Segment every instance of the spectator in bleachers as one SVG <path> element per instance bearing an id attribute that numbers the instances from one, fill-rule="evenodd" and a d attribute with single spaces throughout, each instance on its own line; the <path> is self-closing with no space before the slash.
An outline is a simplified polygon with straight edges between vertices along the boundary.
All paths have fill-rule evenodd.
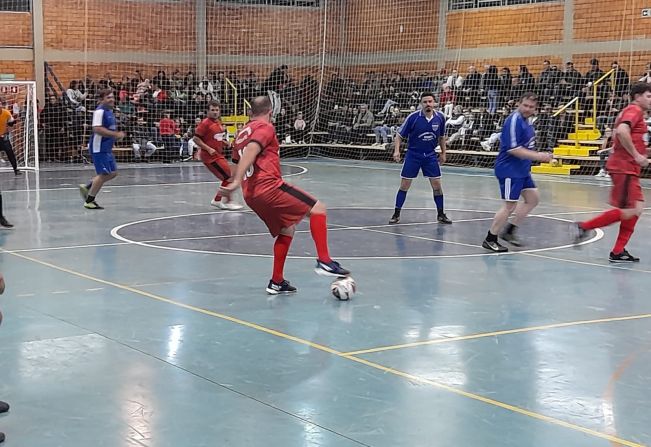
<path id="1" fill-rule="evenodd" d="M 487 96 L 487 107 L 488 113 L 492 115 L 497 112 L 499 94 L 500 82 L 497 67 L 494 65 L 489 65 L 483 79 L 483 87 L 486 92 Z"/>
<path id="2" fill-rule="evenodd" d="M 170 113 L 165 113 L 163 118 L 159 121 L 159 132 L 164 146 L 163 161 L 168 162 L 174 159 L 178 158 L 179 150 L 178 141 L 176 135 L 180 133 L 180 132 L 175 121 L 171 119 Z"/>
<path id="3" fill-rule="evenodd" d="M 132 147 L 136 161 L 141 161 L 144 154 L 145 161 L 148 161 L 152 155 L 156 152 L 157 147 L 154 143 L 155 139 L 153 132 L 144 118 L 140 117 L 136 121 L 135 125 L 130 128 L 130 133 L 132 137 Z"/>
<path id="4" fill-rule="evenodd" d="M 350 130 L 351 142 L 358 142 L 362 140 L 364 135 L 372 131 L 373 126 L 374 122 L 374 115 L 369 109 L 367 104 L 361 104 L 358 112 L 353 122 L 352 127 Z"/>
<path id="5" fill-rule="evenodd" d="M 503 67 L 500 76 L 500 96 L 502 99 L 501 103 L 503 104 L 505 99 L 508 99 L 511 95 L 511 91 L 513 87 L 513 78 L 510 69 L 507 67 Z"/>
<path id="6" fill-rule="evenodd" d="M 488 137 L 488 138 L 480 143 L 481 147 L 486 151 L 491 151 L 494 147 L 500 140 L 503 124 L 506 119 L 511 113 L 511 107 L 506 106 L 501 109 L 501 113 L 497 121 L 494 121 L 494 128 L 492 133 Z"/>
<path id="7" fill-rule="evenodd" d="M 207 76 L 204 76 L 202 80 L 199 84 L 198 87 L 197 92 L 205 96 L 210 94 L 212 96 L 214 92 L 214 88 L 212 82 L 211 83 Z"/>
<path id="8" fill-rule="evenodd" d="M 566 99 L 572 98 L 578 96 L 584 84 L 583 77 L 579 71 L 574 68 L 573 62 L 567 61 L 565 71 L 562 76 L 561 85 L 561 95 Z"/>
<path id="9" fill-rule="evenodd" d="M 525 92 L 533 91 L 535 87 L 535 80 L 529 71 L 527 65 L 520 65 L 519 70 L 517 81 L 517 87 L 513 93 L 514 97 L 519 97 Z"/>
<path id="10" fill-rule="evenodd" d="M 536 137 L 536 146 L 539 151 L 553 151 L 556 144 L 555 132 L 555 127 L 552 116 L 553 112 L 551 105 L 545 104 L 541 110 L 537 114 L 534 122 L 534 126 Z"/>
<path id="11" fill-rule="evenodd" d="M 450 88 L 452 90 L 456 90 L 461 89 L 464 79 L 459 73 L 457 69 L 453 69 L 451 73 L 448 77 L 446 81 L 446 83 Z"/>
<path id="12" fill-rule="evenodd" d="M 456 99 L 455 93 L 451 89 L 447 83 L 442 85 L 443 90 L 440 95 L 439 99 L 439 103 L 443 110 L 443 112 L 446 118 L 450 118 L 452 114 L 452 110 L 453 110 Z"/>
<path id="13" fill-rule="evenodd" d="M 628 96 L 629 91 L 630 87 L 630 82 L 628 74 L 625 70 L 620 67 L 617 61 L 614 61 L 610 67 L 615 70 L 613 73 L 613 88 L 614 92 L 617 97 L 623 97 Z"/>
<path id="14" fill-rule="evenodd" d="M 298 112 L 296 120 L 294 121 L 294 125 L 295 139 L 300 143 L 305 143 L 305 137 L 307 130 L 307 124 L 304 119 L 302 112 Z"/>
<path id="15" fill-rule="evenodd" d="M 73 108 L 77 112 L 85 112 L 86 110 L 84 103 L 88 95 L 87 93 L 82 93 L 79 89 L 79 81 L 74 80 L 70 82 L 69 87 L 66 91 L 66 95 L 69 101 Z"/>
<path id="16" fill-rule="evenodd" d="M 457 100 L 461 102 L 465 106 L 473 106 L 478 105 L 482 77 L 476 70 L 475 66 L 470 65 L 468 69 L 468 74 L 463 82 L 461 89 L 463 95 L 457 95 Z"/>
<path id="17" fill-rule="evenodd" d="M 454 107 L 452 118 L 446 122 L 446 134 L 449 135 L 448 144 L 451 145 L 466 134 L 466 132 L 472 128 L 472 123 L 470 117 L 471 115 L 466 116 L 462 106 L 458 105 Z"/>
<path id="18" fill-rule="evenodd" d="M 474 118 L 473 129 L 472 135 L 481 139 L 484 139 L 490 136 L 490 134 L 494 131 L 496 118 L 494 114 L 489 113 L 486 107 L 481 106 L 478 113 L 474 114 Z"/>
<path id="19" fill-rule="evenodd" d="M 651 83 L 651 62 L 647 64 L 645 73 L 641 76 L 639 80 L 640 82 Z"/>
<path id="20" fill-rule="evenodd" d="M 385 117 L 381 125 L 377 126 L 373 129 L 375 136 L 375 145 L 384 145 L 388 144 L 389 136 L 394 134 L 398 126 L 402 123 L 403 119 L 401 117 L 400 109 L 397 107 L 390 107 L 389 112 Z"/>

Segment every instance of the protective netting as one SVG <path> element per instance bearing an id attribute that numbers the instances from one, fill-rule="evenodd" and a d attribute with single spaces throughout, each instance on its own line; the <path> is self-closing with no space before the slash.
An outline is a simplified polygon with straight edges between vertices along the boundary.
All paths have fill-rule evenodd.
<path id="1" fill-rule="evenodd" d="M 271 95 L 276 107 L 275 123 L 285 156 L 317 155 L 342 158 L 391 159 L 393 134 L 405 117 L 417 108 L 421 92 L 432 91 L 448 120 L 449 162 L 461 165 L 492 166 L 503 120 L 513 110 L 520 94 L 530 89 L 540 95 L 539 113 L 534 117 L 539 150 L 553 151 L 566 166 L 582 166 L 577 172 L 596 172 L 607 129 L 628 99 L 629 82 L 649 79 L 651 55 L 633 42 L 651 38 L 650 29 L 640 16 L 640 1 L 624 0 L 613 10 L 611 1 L 573 0 L 570 16 L 563 1 L 521 0 L 448 0 L 443 2 L 415 0 L 238 0 L 43 0 L 46 54 L 49 69 L 43 128 L 48 141 L 42 152 L 44 160 L 82 161 L 96 94 L 101 87 L 112 87 L 117 94 L 120 125 L 129 135 L 115 150 L 125 160 L 161 159 L 171 161 L 192 159 L 192 132 L 209 99 L 219 99 L 231 136 L 246 119 L 247 100 L 256 95 Z"/>
<path id="2" fill-rule="evenodd" d="M 36 103 L 35 82 L 16 82 L 0 81 L 0 105 L 2 114 L 0 121 L 0 170 L 10 170 L 17 171 L 38 169 L 37 136 L 35 119 Z"/>

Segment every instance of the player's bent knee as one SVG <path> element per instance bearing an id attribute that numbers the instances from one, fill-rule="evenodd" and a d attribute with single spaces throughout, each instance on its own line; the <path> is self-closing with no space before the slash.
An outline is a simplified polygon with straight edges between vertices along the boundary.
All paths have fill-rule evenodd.
<path id="1" fill-rule="evenodd" d="M 310 211 L 310 214 L 325 214 L 327 211 L 326 205 L 322 202 L 321 201 L 317 201 Z"/>
<path id="2" fill-rule="evenodd" d="M 286 236 L 293 237 L 295 232 L 295 225 L 293 225 L 289 227 L 281 228 L 281 229 L 279 233 Z"/>

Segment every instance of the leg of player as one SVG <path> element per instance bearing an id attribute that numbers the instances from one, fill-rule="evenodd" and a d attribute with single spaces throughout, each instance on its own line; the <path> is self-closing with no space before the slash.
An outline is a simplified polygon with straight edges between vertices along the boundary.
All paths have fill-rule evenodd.
<path id="1" fill-rule="evenodd" d="M 396 224 L 400 222 L 400 216 L 401 210 L 406 200 L 407 193 L 412 183 L 412 179 L 403 177 L 401 180 L 400 186 L 396 196 L 394 213 L 389 221 L 389 224 Z"/>
<path id="2" fill-rule="evenodd" d="M 290 284 L 284 277 L 284 267 L 287 256 L 293 237 L 295 230 L 295 225 L 286 228 L 282 228 L 275 241 L 273 251 L 274 255 L 273 260 L 273 271 L 272 276 L 266 289 L 267 293 L 274 295 L 294 293 L 298 290 Z"/>
<path id="3" fill-rule="evenodd" d="M 117 172 L 112 172 L 108 174 L 100 174 L 96 176 L 92 179 L 91 186 L 88 190 L 88 194 L 85 200 L 84 207 L 88 209 L 92 209 L 96 210 L 103 209 L 95 200 L 96 197 L 99 192 L 104 184 L 105 183 L 117 177 Z"/>
<path id="4" fill-rule="evenodd" d="M 534 189 L 523 189 L 521 194 L 524 200 L 524 201 L 518 203 L 514 211 L 515 215 L 511 223 L 507 223 L 505 229 L 500 235 L 502 239 L 517 247 L 523 246 L 517 235 L 517 229 L 528 215 L 539 203 L 539 193 L 537 189 L 533 188 Z"/>
<path id="5" fill-rule="evenodd" d="M 0 137 L 0 139 L 2 142 L 2 149 L 6 154 L 9 161 L 14 171 L 15 175 L 22 175 L 22 172 L 18 170 L 17 161 L 15 154 L 8 136 Z"/>
<path id="6" fill-rule="evenodd" d="M 310 231 L 315 244 L 318 256 L 315 271 L 318 274 L 323 276 L 344 277 L 350 275 L 350 271 L 342 268 L 340 264 L 330 258 L 327 237 L 327 211 L 326 207 L 321 201 L 317 201 L 308 214 L 310 219 Z"/>
<path id="7" fill-rule="evenodd" d="M 633 209 L 622 210 L 622 218 L 620 225 L 619 233 L 612 251 L 609 253 L 609 262 L 639 262 L 640 259 L 630 254 L 625 248 L 633 233 L 637 222 L 643 211 L 644 205 L 642 201 L 638 201 Z"/>
<path id="8" fill-rule="evenodd" d="M 506 247 L 502 246 L 498 241 L 498 234 L 507 222 L 509 217 L 517 207 L 517 201 L 505 200 L 504 204 L 496 214 L 486 237 L 482 244 L 483 248 L 499 253 L 509 251 Z"/>
<path id="9" fill-rule="evenodd" d="M 229 165 L 227 161 L 223 156 L 218 158 L 215 158 L 209 161 L 204 161 L 204 165 L 222 182 L 220 186 L 226 186 L 230 184 L 232 180 L 232 173 Z M 241 210 L 243 206 L 235 202 L 229 197 L 222 197 L 218 190 L 214 198 L 211 202 L 211 205 L 225 210 L 234 211 Z"/>
<path id="10" fill-rule="evenodd" d="M 437 222 L 445 224 L 451 224 L 452 222 L 446 215 L 444 211 L 444 199 L 442 187 L 440 177 L 438 178 L 430 178 L 430 183 L 432 187 L 434 201 L 437 208 Z"/>
<path id="11" fill-rule="evenodd" d="M 3 205 L 2 196 L 0 192 L 0 225 L 7 228 L 12 228 L 13 226 L 12 224 L 8 222 L 3 213 Z"/>

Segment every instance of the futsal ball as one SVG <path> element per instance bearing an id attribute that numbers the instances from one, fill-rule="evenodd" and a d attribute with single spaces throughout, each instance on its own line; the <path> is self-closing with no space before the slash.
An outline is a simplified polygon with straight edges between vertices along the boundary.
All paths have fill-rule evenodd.
<path id="1" fill-rule="evenodd" d="M 355 294 L 356 290 L 356 285 L 355 280 L 351 277 L 347 277 L 343 278 L 339 278 L 331 283 L 331 291 L 334 297 L 341 301 L 347 301 Z"/>

